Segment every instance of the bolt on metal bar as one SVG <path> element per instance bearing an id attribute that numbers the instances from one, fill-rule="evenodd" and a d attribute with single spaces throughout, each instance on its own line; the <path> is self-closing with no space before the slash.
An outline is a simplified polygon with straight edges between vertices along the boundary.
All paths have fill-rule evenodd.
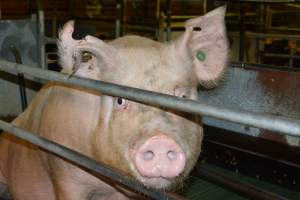
<path id="1" fill-rule="evenodd" d="M 107 95 L 117 96 L 138 102 L 155 106 L 161 106 L 167 108 L 181 111 L 196 114 L 207 116 L 223 120 L 247 125 L 265 129 L 285 134 L 287 135 L 300 137 L 300 120 L 287 118 L 265 114 L 259 114 L 252 112 L 232 109 L 228 109 L 223 107 L 213 106 L 196 101 L 159 93 L 135 88 L 129 87 L 88 79 L 76 77 L 70 77 L 61 73 L 31 67 L 21 64 L 14 63 L 0 59 L 0 69 L 7 72 L 16 74 L 18 73 L 22 73 L 48 80 L 57 81 L 70 85 L 74 85 L 95 90 Z"/>
<path id="2" fill-rule="evenodd" d="M 77 164 L 78 165 L 86 169 L 100 174 L 111 179 L 120 184 L 140 193 L 147 195 L 149 197 L 160 200 L 162 199 L 169 200 L 185 200 L 181 197 L 179 198 L 165 192 L 154 189 L 150 189 L 143 186 L 139 183 L 126 176 L 122 175 L 117 172 L 112 170 L 107 166 L 101 164 L 90 158 L 64 146 L 56 143 L 25 130 L 17 127 L 11 124 L 4 121 L 0 120 L 0 129 L 8 133 L 38 146 L 48 151 Z"/>

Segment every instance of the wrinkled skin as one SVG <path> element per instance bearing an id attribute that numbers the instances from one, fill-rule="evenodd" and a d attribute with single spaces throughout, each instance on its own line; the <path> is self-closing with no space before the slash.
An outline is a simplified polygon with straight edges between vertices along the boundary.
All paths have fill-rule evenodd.
<path id="1" fill-rule="evenodd" d="M 183 181 L 193 167 L 200 152 L 203 134 L 201 123 L 198 117 L 156 107 L 152 107 L 115 97 L 106 96 L 94 91 L 62 85 L 57 83 L 48 83 L 36 96 L 24 113 L 14 120 L 13 124 L 71 148 L 113 168 L 124 174 L 137 180 L 148 187 L 170 189 Z M 63 73 L 135 87 L 191 99 L 197 100 L 197 87 L 199 83 L 206 87 L 214 87 L 220 79 L 225 69 L 227 57 L 227 41 L 225 33 L 224 18 L 225 8 L 219 8 L 201 17 L 186 21 L 186 31 L 180 38 L 168 44 L 164 44 L 136 36 L 128 36 L 106 43 L 89 35 L 82 40 L 76 40 L 72 39 L 73 27 L 73 22 L 68 22 L 60 32 L 58 44 Z M 48 200 L 57 199 L 61 200 L 92 199 L 126 199 L 131 198 L 130 194 L 119 187 L 109 185 L 74 165 L 42 150 L 35 146 L 3 133 L 0 139 L 0 188 L 6 186 L 15 200 L 43 199 Z M 205 53 L 205 60 L 199 60 L 195 56 L 199 50 Z M 88 52 L 92 57 L 88 60 L 82 60 L 82 52 Z M 168 156 L 166 160 L 164 156 L 161 151 L 168 151 Z M 201 26 L 202 31 L 194 31 L 193 28 Z M 157 153 L 158 159 L 157 163 L 152 160 Z M 143 149 L 152 149 L 145 153 Z"/>

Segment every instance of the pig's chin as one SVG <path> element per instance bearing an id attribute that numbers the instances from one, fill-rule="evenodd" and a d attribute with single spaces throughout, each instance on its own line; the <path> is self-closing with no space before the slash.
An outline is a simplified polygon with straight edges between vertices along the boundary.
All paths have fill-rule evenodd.
<path id="1" fill-rule="evenodd" d="M 139 180 L 147 187 L 159 189 L 162 189 L 169 188 L 171 184 L 171 181 L 167 179 L 161 177 L 157 178 L 150 178 L 144 177 Z"/>
<path id="2" fill-rule="evenodd" d="M 150 188 L 161 189 L 167 189 L 165 190 L 171 189 L 175 184 L 176 186 L 176 180 L 174 179 L 168 179 L 161 177 L 150 178 L 148 177 L 139 177 L 138 180 L 145 186 Z"/>

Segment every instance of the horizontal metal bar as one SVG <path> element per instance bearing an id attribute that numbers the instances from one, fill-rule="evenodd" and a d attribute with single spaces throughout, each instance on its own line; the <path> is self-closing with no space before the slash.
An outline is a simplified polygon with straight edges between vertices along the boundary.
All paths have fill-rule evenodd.
<path id="1" fill-rule="evenodd" d="M 283 54 L 269 53 L 262 53 L 261 55 L 265 57 L 280 58 L 296 59 L 300 59 L 300 56 L 298 55 L 291 55 Z"/>
<path id="2" fill-rule="evenodd" d="M 250 37 L 258 39 L 272 38 L 279 39 L 285 39 L 296 40 L 300 40 L 300 36 L 298 35 L 279 34 L 269 33 L 264 33 L 250 32 L 246 32 L 246 37 Z"/>
<path id="3" fill-rule="evenodd" d="M 295 68 L 280 66 L 269 64 L 262 64 L 254 63 L 256 64 L 251 63 L 239 62 L 231 62 L 231 67 L 247 68 L 259 70 L 266 69 L 278 70 L 282 71 L 286 71 L 295 72 L 299 73 L 300 71 L 299 69 Z"/>
<path id="4" fill-rule="evenodd" d="M 247 31 L 246 30 L 245 35 L 247 38 L 262 39 L 270 38 L 277 39 L 285 39 L 297 41 L 300 40 L 300 36 L 298 35 L 281 34 L 267 33 L 260 33 Z M 231 32 L 228 32 L 229 36 L 234 37 L 239 37 L 239 32 L 235 31 Z M 255 23 L 254 21 L 253 23 Z"/>
<path id="5" fill-rule="evenodd" d="M 44 70 L 10 62 L 0 59 L 0 69 L 12 73 L 22 73 L 48 80 L 58 81 L 70 85 L 74 85 L 95 90 L 111 96 L 117 96 L 139 102 L 156 106 L 162 106 L 168 108 L 195 114 L 203 115 L 237 123 L 248 125 L 286 134 L 292 136 L 296 136 L 300 137 L 300 120 L 294 119 L 289 119 L 277 116 L 264 114 L 260 114 L 252 112 L 232 109 L 228 109 L 223 107 L 212 106 L 198 101 L 183 99 L 179 97 L 134 88 L 88 79 L 68 76 L 57 72 Z"/>
<path id="6" fill-rule="evenodd" d="M 247 197 L 251 199 L 262 200 L 287 200 L 287 198 L 277 194 L 258 187 L 258 186 L 244 182 L 241 181 L 224 174 L 221 172 L 204 165 L 200 165 L 199 167 L 196 167 L 196 172 L 200 177 L 208 180 L 214 183 L 221 185 L 234 191 L 242 194 Z"/>
<path id="7" fill-rule="evenodd" d="M 111 179 L 119 184 L 124 185 L 133 190 L 146 195 L 149 197 L 160 200 L 160 199 L 171 200 L 179 200 L 179 198 L 173 196 L 167 193 L 154 189 L 150 189 L 143 186 L 139 183 L 126 176 L 122 175 L 117 172 L 112 170 L 108 167 L 102 164 L 101 164 L 90 158 L 64 146 L 56 143 L 25 130 L 17 127 L 11 124 L 4 121 L 0 120 L 0 129 L 8 133 L 38 146 L 48 151 L 68 160 L 75 163 L 80 166 L 86 169 L 100 174 Z"/>
<path id="8" fill-rule="evenodd" d="M 247 3 L 290 3 L 298 1 L 296 0 L 223 0 L 225 1 L 232 2 Z"/>
<path id="9" fill-rule="evenodd" d="M 248 150 L 244 148 L 233 145 L 228 144 L 216 141 L 212 139 L 206 139 L 205 137 L 204 142 L 208 144 L 212 144 L 220 147 L 224 149 L 229 149 L 233 151 L 237 151 L 254 157 L 275 162 L 281 165 L 285 165 L 289 167 L 297 168 L 297 170 L 300 170 L 300 165 L 291 161 L 283 160 L 285 159 L 276 158 L 272 157 L 272 156 L 265 153 L 262 153 L 251 150 Z"/>

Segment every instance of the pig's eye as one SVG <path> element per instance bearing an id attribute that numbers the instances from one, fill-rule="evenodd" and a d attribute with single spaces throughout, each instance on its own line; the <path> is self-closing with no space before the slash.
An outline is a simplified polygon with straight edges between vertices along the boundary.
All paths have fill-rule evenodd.
<path id="1" fill-rule="evenodd" d="M 128 101 L 122 98 L 118 97 L 115 99 L 115 104 L 116 108 L 123 109 L 125 109 L 126 108 L 128 103 L 126 102 Z"/>
<path id="2" fill-rule="evenodd" d="M 193 27 L 193 31 L 201 31 L 202 29 L 202 28 L 198 26 L 199 27 Z"/>

